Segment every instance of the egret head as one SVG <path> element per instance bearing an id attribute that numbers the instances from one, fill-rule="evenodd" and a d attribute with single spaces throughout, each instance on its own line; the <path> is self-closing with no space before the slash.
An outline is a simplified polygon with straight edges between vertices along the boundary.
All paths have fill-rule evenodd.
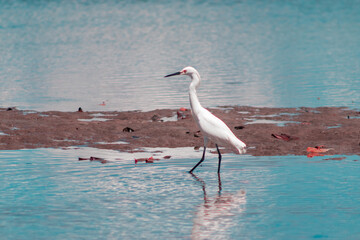
<path id="1" fill-rule="evenodd" d="M 186 67 L 180 71 L 180 75 L 191 75 L 197 73 L 198 73 L 196 69 L 190 66 L 189 66 L 187 67 Z"/>
<path id="2" fill-rule="evenodd" d="M 186 75 L 190 76 L 194 74 L 197 74 L 198 76 L 198 73 L 196 69 L 192 67 L 189 66 L 184 68 L 179 72 L 178 72 L 164 76 L 167 77 L 178 75 Z"/>

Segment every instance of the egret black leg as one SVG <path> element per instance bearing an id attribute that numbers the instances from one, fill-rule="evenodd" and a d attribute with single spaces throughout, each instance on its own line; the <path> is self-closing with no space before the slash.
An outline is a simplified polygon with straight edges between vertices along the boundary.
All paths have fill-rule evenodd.
<path id="1" fill-rule="evenodd" d="M 219 149 L 217 143 L 216 146 L 218 154 L 219 159 L 218 166 L 218 175 L 220 173 L 221 161 L 222 157 Z"/>
<path id="2" fill-rule="evenodd" d="M 219 172 L 218 174 L 218 190 L 219 188 L 218 193 L 219 197 L 221 194 L 222 189 L 221 176 Z"/>
<path id="3" fill-rule="evenodd" d="M 204 149 L 203 154 L 201 160 L 188 172 L 191 173 L 194 171 L 192 170 L 196 170 L 194 169 L 204 161 L 206 148 L 204 145 Z"/>

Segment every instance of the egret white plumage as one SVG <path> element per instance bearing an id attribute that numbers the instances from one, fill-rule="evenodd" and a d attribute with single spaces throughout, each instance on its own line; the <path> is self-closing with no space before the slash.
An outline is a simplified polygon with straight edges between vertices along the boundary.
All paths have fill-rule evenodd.
<path id="1" fill-rule="evenodd" d="M 203 154 L 201 160 L 188 172 L 192 173 L 196 168 L 199 165 L 204 161 L 205 157 L 206 148 L 209 141 L 215 143 L 217 150 L 219 159 L 218 166 L 218 173 L 220 173 L 221 161 L 222 157 L 218 145 L 226 147 L 227 146 L 231 147 L 235 152 L 240 154 L 245 153 L 246 149 L 246 144 L 236 137 L 235 135 L 225 123 L 206 109 L 202 107 L 197 96 L 196 90 L 199 86 L 201 80 L 200 75 L 196 69 L 192 67 L 186 67 L 179 72 L 178 72 L 164 76 L 167 77 L 178 75 L 186 75 L 190 77 L 192 81 L 189 88 L 189 92 L 190 104 L 192 112 L 193 117 L 204 136 L 204 147 Z"/>

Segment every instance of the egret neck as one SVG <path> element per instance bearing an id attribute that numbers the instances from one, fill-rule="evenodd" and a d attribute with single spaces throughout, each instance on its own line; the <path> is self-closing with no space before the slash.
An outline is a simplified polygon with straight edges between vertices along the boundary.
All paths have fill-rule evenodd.
<path id="1" fill-rule="evenodd" d="M 198 72 L 195 72 L 191 74 L 190 77 L 192 81 L 189 87 L 189 93 L 190 103 L 193 115 L 194 115 L 195 117 L 202 107 L 199 101 L 196 90 L 199 87 L 200 83 L 200 76 Z"/>

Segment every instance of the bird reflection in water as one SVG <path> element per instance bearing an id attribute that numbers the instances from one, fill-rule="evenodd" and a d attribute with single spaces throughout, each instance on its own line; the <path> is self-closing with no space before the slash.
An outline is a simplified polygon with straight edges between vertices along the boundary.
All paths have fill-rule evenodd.
<path id="1" fill-rule="evenodd" d="M 204 181 L 193 173 L 191 173 L 195 180 L 201 184 L 204 196 L 204 203 L 203 203 L 197 207 L 194 220 L 191 236 L 192 239 L 206 239 L 223 238 L 228 235 L 228 230 L 232 227 L 237 225 L 234 219 L 237 215 L 245 210 L 246 198 L 246 194 L 244 190 L 241 190 L 235 193 L 228 193 L 230 192 L 222 193 L 221 177 L 218 173 L 218 190 L 216 196 L 208 196 L 206 189 L 206 185 Z"/>

